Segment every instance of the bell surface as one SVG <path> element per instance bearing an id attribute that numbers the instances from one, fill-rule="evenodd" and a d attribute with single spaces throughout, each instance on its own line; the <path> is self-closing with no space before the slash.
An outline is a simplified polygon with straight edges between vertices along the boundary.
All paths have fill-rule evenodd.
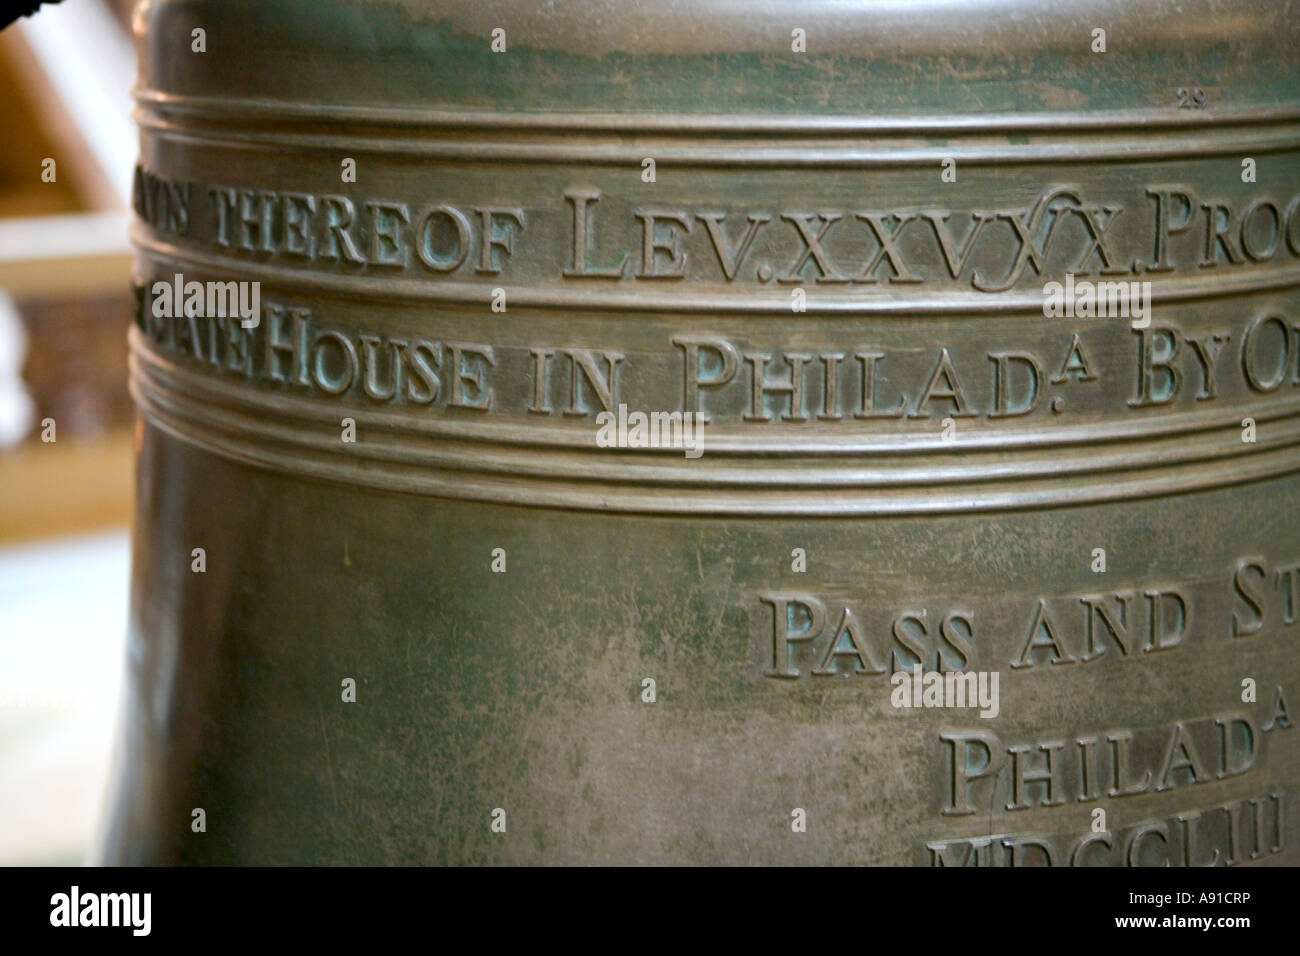
<path id="1" fill-rule="evenodd" d="M 103 860 L 111 863 L 1182 865 L 1300 864 L 1300 114 L 1300 24 L 1281 7 L 1241 2 L 919 3 L 422 0 L 150 0 L 140 5 L 132 391 L 140 411 L 128 697 Z"/>

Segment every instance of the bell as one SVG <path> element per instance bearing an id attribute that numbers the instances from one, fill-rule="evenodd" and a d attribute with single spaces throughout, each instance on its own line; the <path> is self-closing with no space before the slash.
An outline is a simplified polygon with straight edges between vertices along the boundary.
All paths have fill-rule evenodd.
<path id="1" fill-rule="evenodd" d="M 147 864 L 617 864 L 1212 865 L 1300 863 L 1300 321 L 1300 26 L 1281 9 L 1207 0 L 1183 2 L 1184 32 L 1150 1 L 1088 13 L 1037 2 L 1013 23 L 997 3 L 677 5 L 339 0 L 304 12 L 289 0 L 153 0 L 137 7 L 141 152 L 134 201 L 136 318 L 130 339 L 139 442 L 128 696 L 103 861 Z"/>

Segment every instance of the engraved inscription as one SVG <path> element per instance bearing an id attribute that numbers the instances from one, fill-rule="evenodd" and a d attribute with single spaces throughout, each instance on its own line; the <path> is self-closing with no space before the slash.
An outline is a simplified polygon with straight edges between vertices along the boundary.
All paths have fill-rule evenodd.
<path id="1" fill-rule="evenodd" d="M 1136 730 L 1116 728 L 1076 735 L 1048 735 L 1008 743 L 991 730 L 949 731 L 938 734 L 939 760 L 945 771 L 940 795 L 940 813 L 948 818 L 974 815 L 995 805 L 1011 812 L 1154 793 L 1212 783 L 1248 773 L 1264 749 L 1266 736 L 1292 727 L 1280 687 L 1271 711 L 1262 723 L 1245 710 Z"/>
<path id="2" fill-rule="evenodd" d="M 248 330 L 209 316 L 154 316 L 145 283 L 137 287 L 137 323 L 157 347 L 182 354 L 215 371 L 313 391 L 324 397 L 348 397 L 414 407 L 472 407 L 525 420 L 589 418 L 620 405 L 696 413 L 705 421 L 738 429 L 838 428 L 848 433 L 898 430 L 912 422 L 969 421 L 998 425 L 1071 416 L 1194 407 L 1231 401 L 1249 405 L 1257 397 L 1300 394 L 1300 323 L 1277 311 L 1261 311 L 1238 330 L 1227 324 L 1210 331 L 1188 332 L 1169 322 L 1137 330 L 1122 326 L 1073 330 L 1042 326 L 1028 342 L 1023 335 L 986 336 L 978 352 L 943 345 L 882 347 L 868 340 L 844 342 L 835 348 L 788 348 L 731 337 L 666 331 L 658 349 L 648 349 L 642 336 L 636 349 L 574 339 L 505 345 L 457 334 L 441 336 L 323 323 L 311 308 L 267 299 L 257 328 Z"/>
<path id="3" fill-rule="evenodd" d="M 1270 790 L 1248 798 L 1185 811 L 1163 819 L 1146 821 L 1100 833 L 1028 834 L 1002 834 L 976 838 L 931 841 L 925 844 L 925 864 L 936 867 L 1109 866 L 1172 866 L 1187 867 L 1232 866 L 1281 854 L 1293 844 L 1294 795 Z"/>
<path id="4" fill-rule="evenodd" d="M 1044 595 L 1017 602 L 921 602 L 901 607 L 877 607 L 861 600 L 801 591 L 759 590 L 750 601 L 752 659 L 762 661 L 761 673 L 768 678 L 813 680 L 834 677 L 878 677 L 919 668 L 940 673 L 1009 667 L 1012 673 L 1147 658 L 1205 644 L 1249 637 L 1266 640 L 1287 632 L 1297 624 L 1300 577 L 1300 560 L 1271 565 L 1260 557 L 1242 557 L 1222 579 L 1174 585 L 1149 582 L 1066 595 Z"/>
<path id="5" fill-rule="evenodd" d="M 799 203 L 761 207 L 639 203 L 604 193 L 595 185 L 573 184 L 543 199 L 484 202 L 481 197 L 353 197 L 341 194 L 259 189 L 165 179 L 138 167 L 135 180 L 134 211 L 151 228 L 232 256 L 355 273 L 375 270 L 396 276 L 559 280 L 577 284 L 620 282 L 741 284 L 855 289 L 942 286 L 997 294 L 1051 276 L 1137 276 L 1241 268 L 1300 257 L 1300 196 L 1257 192 L 1248 199 L 1231 200 L 1181 184 L 1152 183 L 1100 199 L 1073 185 L 1045 185 L 1031 202 L 999 209 L 905 208 Z"/>

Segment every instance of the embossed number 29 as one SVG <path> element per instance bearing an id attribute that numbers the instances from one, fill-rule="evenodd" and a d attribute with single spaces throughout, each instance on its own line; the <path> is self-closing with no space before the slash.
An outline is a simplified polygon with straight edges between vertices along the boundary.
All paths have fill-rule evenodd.
<path id="1" fill-rule="evenodd" d="M 1204 91 L 1199 88 L 1190 89 L 1184 88 L 1177 89 L 1178 104 L 1179 108 L 1204 108 L 1206 104 L 1206 97 Z"/>

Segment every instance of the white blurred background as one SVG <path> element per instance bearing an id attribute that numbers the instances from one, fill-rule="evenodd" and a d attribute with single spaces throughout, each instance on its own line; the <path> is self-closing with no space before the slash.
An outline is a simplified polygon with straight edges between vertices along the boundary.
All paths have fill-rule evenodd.
<path id="1" fill-rule="evenodd" d="M 0 121 L 6 137 L 0 153 L 0 865 L 85 863 L 100 818 L 124 667 L 132 471 L 132 415 L 126 389 L 125 337 L 130 308 L 127 230 L 131 174 L 138 144 L 129 111 L 136 67 L 128 30 L 130 0 L 63 0 L 0 30 Z"/>

